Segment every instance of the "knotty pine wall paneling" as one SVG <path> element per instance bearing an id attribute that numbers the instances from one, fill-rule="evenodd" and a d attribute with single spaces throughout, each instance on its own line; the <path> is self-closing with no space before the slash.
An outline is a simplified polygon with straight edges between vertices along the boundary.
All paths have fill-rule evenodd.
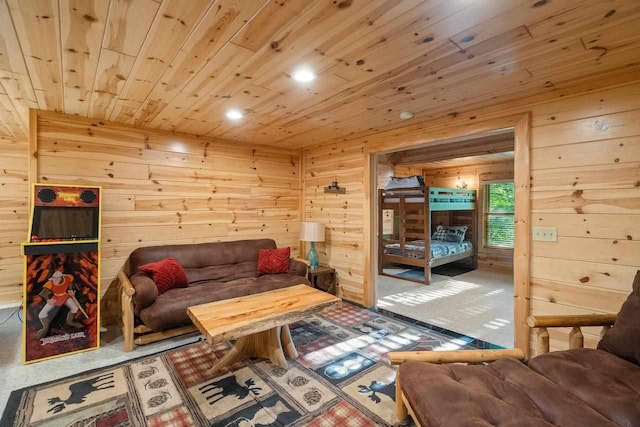
<path id="1" fill-rule="evenodd" d="M 617 312 L 630 291 L 634 275 L 640 267 L 640 101 L 640 82 L 636 81 L 605 89 L 589 89 L 551 101 L 533 98 L 453 115 L 446 118 L 414 123 L 405 128 L 306 149 L 303 154 L 306 161 L 304 170 L 306 198 L 303 212 L 305 219 L 327 223 L 328 237 L 320 252 L 321 261 L 338 269 L 345 297 L 365 304 L 363 221 L 366 211 L 363 185 L 368 147 L 412 146 L 419 143 L 432 132 L 440 134 L 450 129 L 463 129 L 469 124 L 529 111 L 532 115 L 531 144 L 531 225 L 558 227 L 558 242 L 531 242 L 531 313 L 536 314 L 553 314 Z M 324 195 L 320 188 L 337 178 L 346 184 L 348 195 Z M 558 349 L 568 347 L 568 330 L 551 331 L 551 347 Z M 595 345 L 599 331 L 587 328 L 585 339 L 587 345 Z"/>
<path id="2" fill-rule="evenodd" d="M 304 220 L 325 223 L 325 242 L 316 244 L 321 263 L 335 268 L 338 274 L 340 296 L 354 302 L 363 304 L 364 260 L 363 222 L 364 196 L 363 184 L 365 169 L 364 145 L 355 143 L 344 148 L 339 145 L 335 145 L 304 151 Z M 347 189 L 345 194 L 324 193 L 324 188 L 334 180 L 338 180 L 339 186 Z"/>
<path id="3" fill-rule="evenodd" d="M 28 183 L 27 160 L 28 144 L 25 138 L 0 137 L 0 224 L 2 224 L 0 228 L 0 306 L 11 304 L 16 306 L 22 300 L 23 260 L 20 244 L 26 240 L 28 232 L 28 222 L 29 218 L 28 203 L 29 187 Z"/>
<path id="4" fill-rule="evenodd" d="M 261 146 L 250 146 L 207 138 L 197 138 L 48 112 L 38 112 L 38 180 L 47 183 L 101 185 L 103 189 L 102 250 L 102 291 L 105 295 L 103 321 L 109 322 L 117 313 L 113 280 L 131 252 L 138 247 L 168 244 L 182 244 L 262 238 L 274 238 L 279 247 L 290 246 L 294 256 L 298 256 L 300 209 L 300 151 Z"/>

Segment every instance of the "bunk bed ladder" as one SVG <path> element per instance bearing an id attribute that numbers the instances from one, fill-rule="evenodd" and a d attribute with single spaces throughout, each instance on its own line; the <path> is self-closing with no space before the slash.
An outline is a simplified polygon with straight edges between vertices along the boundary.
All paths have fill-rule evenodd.
<path id="1" fill-rule="evenodd" d="M 405 195 L 400 195 L 399 198 L 399 239 L 400 251 L 403 252 L 405 251 L 406 225 L 405 208 Z"/>
<path id="2" fill-rule="evenodd" d="M 384 239 L 383 231 L 384 231 L 383 225 L 384 219 L 383 221 L 384 216 L 383 215 L 384 207 L 383 190 L 379 188 L 378 193 L 378 275 L 383 275 L 384 271 L 383 271 Z"/>
<path id="3" fill-rule="evenodd" d="M 424 279 L 426 285 L 430 285 L 431 277 L 431 269 L 430 265 L 431 257 L 431 212 L 429 202 L 430 204 L 430 194 L 429 187 L 425 187 L 423 200 L 424 199 L 423 211 L 424 217 L 423 230 L 424 238 L 423 236 L 424 244 Z"/>

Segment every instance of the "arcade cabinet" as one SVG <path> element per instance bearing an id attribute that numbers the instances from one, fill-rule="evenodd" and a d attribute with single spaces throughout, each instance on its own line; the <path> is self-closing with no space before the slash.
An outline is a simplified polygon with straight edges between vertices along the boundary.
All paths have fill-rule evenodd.
<path id="1" fill-rule="evenodd" d="M 23 364 L 99 348 L 99 307 L 100 285 L 99 263 L 100 257 L 101 189 L 97 187 L 35 184 L 33 188 L 31 220 L 28 242 L 23 244 L 25 267 L 23 302 L 25 316 L 23 324 Z"/>

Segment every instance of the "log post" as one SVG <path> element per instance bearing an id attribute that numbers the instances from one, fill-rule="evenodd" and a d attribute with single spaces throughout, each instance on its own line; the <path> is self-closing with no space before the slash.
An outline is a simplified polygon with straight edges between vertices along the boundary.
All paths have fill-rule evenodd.
<path id="1" fill-rule="evenodd" d="M 611 327 L 610 325 L 606 325 L 602 327 L 600 334 L 600 339 L 603 339 L 606 333 Z"/>
<path id="2" fill-rule="evenodd" d="M 571 331 L 569 335 L 569 345 L 570 349 L 574 349 L 583 348 L 584 346 L 584 339 L 583 335 L 579 326 L 574 326 Z"/>
<path id="3" fill-rule="evenodd" d="M 132 296 L 128 295 L 124 290 L 121 290 L 122 323 L 122 330 L 124 341 L 124 351 L 129 352 L 133 351 L 135 346 L 134 341 L 134 317 Z"/>
<path id="4" fill-rule="evenodd" d="M 396 400 L 396 416 L 400 422 L 406 421 L 408 417 L 408 410 L 404 402 L 404 401 L 400 384 L 399 372 L 397 372 L 396 377 L 396 394 L 395 398 Z"/>
<path id="5" fill-rule="evenodd" d="M 133 296 L 136 292 L 123 268 L 118 273 L 118 277 L 120 284 L 122 323 L 121 323 L 124 341 L 124 351 L 129 352 L 133 351 L 135 347 L 134 336 L 134 315 Z"/>
<path id="6" fill-rule="evenodd" d="M 537 332 L 537 340 L 536 355 L 544 354 L 549 352 L 550 348 L 549 343 L 549 335 L 548 331 L 546 327 L 540 327 Z"/>

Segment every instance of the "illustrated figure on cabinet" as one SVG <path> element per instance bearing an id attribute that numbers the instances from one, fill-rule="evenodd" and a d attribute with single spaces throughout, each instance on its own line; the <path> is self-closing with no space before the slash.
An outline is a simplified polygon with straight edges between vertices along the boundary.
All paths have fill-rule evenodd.
<path id="1" fill-rule="evenodd" d="M 25 320 L 23 328 L 25 348 L 24 359 L 26 363 L 97 347 L 99 343 L 99 324 L 98 251 L 65 252 L 73 249 L 71 245 L 59 245 L 64 251 L 26 256 L 25 297 Z"/>
<path id="2" fill-rule="evenodd" d="M 75 297 L 75 291 L 73 288 L 73 283 L 74 279 L 72 275 L 64 273 L 60 271 L 55 271 L 44 286 L 39 295 L 46 301 L 43 307 L 38 314 L 39 319 L 42 324 L 42 328 L 37 333 L 36 338 L 39 340 L 47 335 L 51 321 L 49 314 L 56 307 L 56 315 L 58 310 L 63 304 L 69 308 L 66 319 L 67 325 L 77 329 L 83 329 L 85 326 L 81 323 L 75 321 L 74 319 L 78 311 L 82 311 L 85 318 L 89 317 L 81 307 L 79 302 Z"/>

